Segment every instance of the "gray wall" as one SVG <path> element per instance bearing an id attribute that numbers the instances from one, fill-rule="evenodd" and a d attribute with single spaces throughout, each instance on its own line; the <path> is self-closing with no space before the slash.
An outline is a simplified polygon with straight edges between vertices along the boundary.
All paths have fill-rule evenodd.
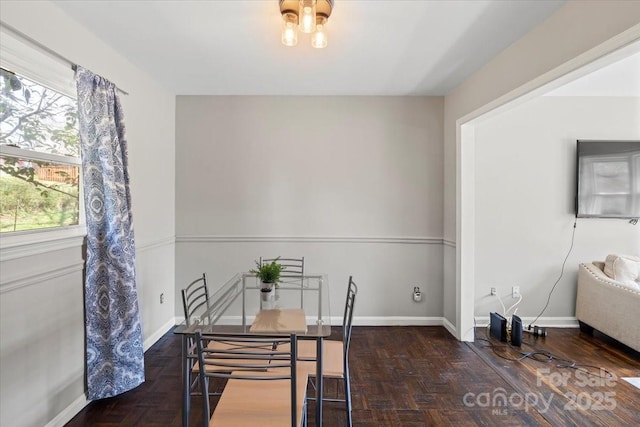
<path id="1" fill-rule="evenodd" d="M 185 284 L 200 271 L 207 272 L 213 284 L 223 283 L 236 272 L 249 270 L 259 256 L 306 256 L 307 272 L 328 273 L 331 289 L 331 307 L 333 316 L 342 316 L 347 278 L 352 274 L 361 288 L 355 313 L 356 322 L 386 324 L 398 321 L 409 323 L 441 322 L 442 274 L 442 98 L 414 97 L 243 97 L 178 96 L 176 107 L 176 186 L 177 282 Z M 420 286 L 425 294 L 424 302 L 417 304 L 411 300 L 413 286 Z M 183 314 L 177 303 L 176 316 Z"/>

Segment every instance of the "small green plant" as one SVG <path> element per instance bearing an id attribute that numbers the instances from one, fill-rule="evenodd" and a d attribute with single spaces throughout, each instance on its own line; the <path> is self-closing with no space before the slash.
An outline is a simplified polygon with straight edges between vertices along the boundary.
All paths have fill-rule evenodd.
<path id="1" fill-rule="evenodd" d="M 255 261 L 257 268 L 249 271 L 255 275 L 260 278 L 261 282 L 266 283 L 275 283 L 279 282 L 281 270 L 283 269 L 282 265 L 276 263 L 279 257 L 272 261 L 272 262 L 261 265 L 260 261 Z"/>

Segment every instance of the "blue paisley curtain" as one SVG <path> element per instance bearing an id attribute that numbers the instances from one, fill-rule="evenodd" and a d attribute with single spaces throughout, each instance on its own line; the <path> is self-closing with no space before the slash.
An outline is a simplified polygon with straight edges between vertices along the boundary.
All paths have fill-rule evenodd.
<path id="1" fill-rule="evenodd" d="M 111 397 L 127 391 L 144 382 L 144 356 L 135 275 L 135 251 L 127 159 L 127 149 L 122 109 L 114 84 L 88 70 L 77 67 L 76 76 L 78 99 L 80 138 L 87 231 L 87 248 L 85 282 L 85 312 L 87 387 L 89 400 Z"/>

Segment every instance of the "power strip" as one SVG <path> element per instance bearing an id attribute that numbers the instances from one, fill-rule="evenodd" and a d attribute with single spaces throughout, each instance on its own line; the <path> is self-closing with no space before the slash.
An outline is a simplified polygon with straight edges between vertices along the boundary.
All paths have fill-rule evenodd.
<path id="1" fill-rule="evenodd" d="M 534 326 L 532 331 L 530 326 L 528 329 L 524 329 L 524 332 L 531 334 L 535 337 L 542 336 L 540 337 L 544 337 L 548 336 L 547 329 L 543 327 Z"/>

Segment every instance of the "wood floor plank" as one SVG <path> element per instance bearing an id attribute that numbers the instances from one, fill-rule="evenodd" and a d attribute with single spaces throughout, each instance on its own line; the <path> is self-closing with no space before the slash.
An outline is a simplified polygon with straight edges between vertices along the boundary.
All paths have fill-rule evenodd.
<path id="1" fill-rule="evenodd" d="M 535 426 L 576 425 L 621 426 L 640 425 L 640 390 L 618 378 L 625 376 L 640 377 L 640 358 L 637 353 L 602 336 L 589 336 L 576 329 L 551 329 L 548 337 L 534 341 L 526 338 L 531 345 L 522 347 L 523 352 L 541 349 L 595 370 L 602 368 L 616 375 L 616 380 L 608 385 L 581 382 L 576 370 L 530 359 L 511 361 L 503 358 L 517 358 L 519 352 L 500 343 L 487 341 L 483 330 L 478 330 L 476 343 L 459 343 L 442 327 L 407 326 L 403 327 L 353 327 L 350 363 L 351 368 L 354 427 L 382 426 Z M 92 402 L 68 423 L 68 427 L 87 426 L 103 427 L 122 426 L 181 426 L 180 338 L 170 331 L 145 353 L 146 382 L 134 390 L 113 398 Z M 324 407 L 325 426 L 336 427 L 347 426 L 343 403 L 326 403 Z M 594 409 L 600 394 L 611 393 L 615 408 Z M 196 427 L 200 421 L 201 398 L 193 397 L 191 425 Z M 325 382 L 325 394 L 343 397 L 339 383 L 330 380 Z M 526 397 L 552 398 L 548 408 L 541 403 L 526 405 L 522 399 Z M 309 403 L 309 426 L 314 427 L 314 402 Z M 502 392 L 507 398 L 507 405 L 500 405 L 499 396 Z M 571 392 L 575 397 L 576 408 L 571 406 Z M 333 328 L 336 339 L 340 330 Z"/>

